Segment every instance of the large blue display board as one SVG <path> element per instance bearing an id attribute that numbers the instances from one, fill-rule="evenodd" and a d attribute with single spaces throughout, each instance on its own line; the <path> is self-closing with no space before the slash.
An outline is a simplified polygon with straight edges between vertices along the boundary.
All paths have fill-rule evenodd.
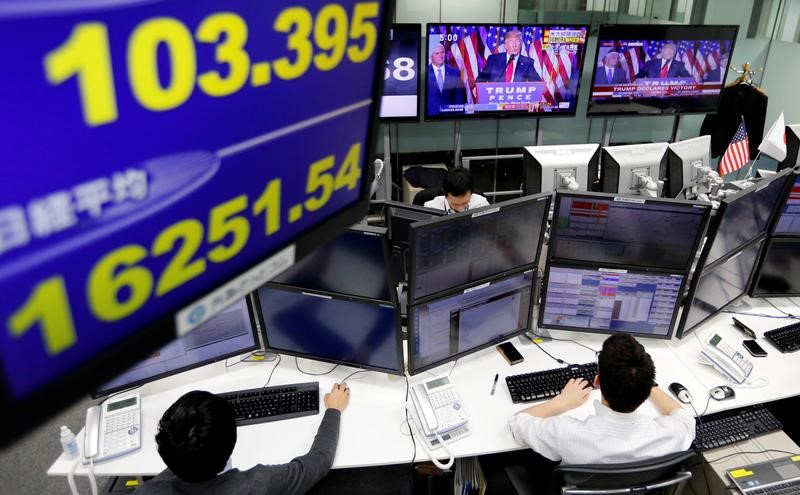
<path id="1" fill-rule="evenodd" d="M 365 198 L 363 165 L 368 147 L 382 32 L 382 2 L 357 0 L 277 2 L 257 0 L 148 0 L 32 2 L 11 0 L 0 4 L 0 43 L 6 47 L 4 76 L 0 79 L 2 170 L 0 187 L 0 347 L 5 403 L 23 399 L 155 321 L 160 321 Z"/>

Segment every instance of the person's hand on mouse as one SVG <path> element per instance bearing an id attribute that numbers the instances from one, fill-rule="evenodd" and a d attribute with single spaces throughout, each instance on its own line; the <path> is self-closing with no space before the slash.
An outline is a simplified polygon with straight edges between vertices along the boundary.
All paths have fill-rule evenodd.
<path id="1" fill-rule="evenodd" d="M 341 384 L 335 383 L 332 388 L 331 392 L 326 394 L 325 395 L 323 400 L 326 408 L 340 410 L 338 411 L 343 412 L 349 404 L 350 390 L 346 383 Z"/>

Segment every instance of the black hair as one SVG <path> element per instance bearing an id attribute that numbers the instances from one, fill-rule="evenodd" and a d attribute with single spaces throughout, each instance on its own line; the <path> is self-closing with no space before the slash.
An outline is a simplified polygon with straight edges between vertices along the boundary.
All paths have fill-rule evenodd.
<path id="1" fill-rule="evenodd" d="M 463 168 L 454 168 L 446 174 L 442 187 L 445 196 L 449 195 L 456 196 L 462 196 L 473 191 L 473 180 L 469 171 Z"/>
<path id="2" fill-rule="evenodd" d="M 640 343 L 629 334 L 619 333 L 606 338 L 598 358 L 598 373 L 600 377 L 600 385 L 603 397 L 608 403 L 610 408 L 615 411 L 625 413 L 633 412 L 648 398 L 655 381 L 655 367 L 651 357 Z"/>
<path id="3" fill-rule="evenodd" d="M 203 391 L 191 391 L 181 397 L 169 407 L 160 420 L 156 437 L 159 454 L 169 469 L 177 476 L 185 481 L 196 482 L 212 479 L 224 468 L 234 448 L 237 437 L 235 419 L 230 405 L 223 399 L 211 393 Z"/>

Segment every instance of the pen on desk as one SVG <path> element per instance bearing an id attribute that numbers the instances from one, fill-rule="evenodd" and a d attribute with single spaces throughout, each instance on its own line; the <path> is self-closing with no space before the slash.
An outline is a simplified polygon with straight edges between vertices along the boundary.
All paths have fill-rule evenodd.
<path id="1" fill-rule="evenodd" d="M 499 377 L 499 373 L 497 373 L 494 378 L 494 379 L 490 395 L 494 395 L 495 393 L 496 387 Z"/>

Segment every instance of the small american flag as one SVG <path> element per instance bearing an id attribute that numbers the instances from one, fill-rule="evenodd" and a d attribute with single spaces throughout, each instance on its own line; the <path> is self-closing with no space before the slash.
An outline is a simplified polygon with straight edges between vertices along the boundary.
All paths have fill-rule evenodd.
<path id="1" fill-rule="evenodd" d="M 744 166 L 750 160 L 749 151 L 749 143 L 745 125 L 743 116 L 740 124 L 732 140 L 720 161 L 719 168 L 720 175 L 725 175 L 737 170 Z"/>

